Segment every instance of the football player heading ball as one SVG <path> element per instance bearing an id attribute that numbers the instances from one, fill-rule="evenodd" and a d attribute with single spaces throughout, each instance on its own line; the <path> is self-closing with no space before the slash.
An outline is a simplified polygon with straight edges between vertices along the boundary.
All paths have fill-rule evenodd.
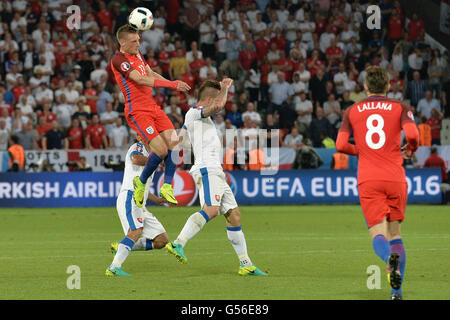
<path id="1" fill-rule="evenodd" d="M 173 194 L 172 182 L 176 167 L 176 152 L 171 153 L 179 141 L 172 123 L 162 109 L 157 105 L 152 96 L 152 88 L 168 88 L 179 91 L 187 91 L 191 89 L 189 85 L 179 80 L 170 81 L 153 71 L 146 62 L 139 50 L 139 41 L 140 37 L 137 30 L 126 24 L 119 28 L 116 35 L 120 48 L 111 59 L 112 70 L 116 80 L 125 98 L 125 116 L 128 124 L 153 151 L 150 155 L 144 169 L 139 177 L 134 178 L 134 199 L 138 208 L 143 206 L 145 187 L 147 180 L 163 160 L 165 164 L 164 177 L 164 183 L 160 191 L 160 195 L 173 205 L 178 203 Z"/>

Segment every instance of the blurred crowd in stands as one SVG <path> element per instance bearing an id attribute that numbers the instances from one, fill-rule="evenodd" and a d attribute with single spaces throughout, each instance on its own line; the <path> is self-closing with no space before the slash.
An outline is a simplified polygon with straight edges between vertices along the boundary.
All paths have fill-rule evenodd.
<path id="1" fill-rule="evenodd" d="M 124 118 L 124 97 L 114 79 L 109 62 L 118 49 L 114 32 L 125 23 L 131 10 L 138 6 L 148 7 L 154 14 L 154 23 L 151 29 L 142 33 L 140 49 L 152 69 L 171 80 L 182 79 L 193 88 L 188 94 L 162 89 L 154 89 L 154 99 L 169 116 L 176 128 L 181 128 L 186 110 L 196 104 L 197 89 L 205 79 L 220 79 L 225 75 L 235 80 L 225 109 L 214 117 L 219 132 L 224 136 L 227 129 L 241 129 L 243 136 L 253 134 L 257 129 L 280 130 L 279 141 L 281 146 L 301 150 L 304 146 L 333 148 L 345 109 L 366 96 L 363 85 L 366 65 L 380 65 L 388 71 L 390 79 L 389 97 L 405 101 L 411 105 L 421 136 L 421 145 L 439 145 L 442 119 L 450 117 L 450 70 L 448 52 L 431 46 L 426 37 L 426 27 L 418 12 L 407 18 L 399 1 L 391 0 L 366 1 L 362 0 L 234 0 L 93 1 L 85 0 L 76 1 L 60 0 L 44 1 L 0 0 L 0 151 L 6 151 L 12 144 L 20 144 L 25 150 L 74 149 L 106 149 L 125 150 L 134 140 L 135 132 L 130 131 Z M 368 30 L 366 22 L 366 7 L 372 3 L 380 6 L 382 20 L 380 30 Z M 73 3 L 81 8 L 81 24 L 79 29 L 69 30 L 67 21 L 72 12 L 66 9 Z"/>

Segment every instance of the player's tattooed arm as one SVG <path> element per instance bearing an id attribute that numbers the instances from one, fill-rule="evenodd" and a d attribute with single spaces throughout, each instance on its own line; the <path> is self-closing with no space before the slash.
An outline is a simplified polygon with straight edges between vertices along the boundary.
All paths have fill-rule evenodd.
<path id="1" fill-rule="evenodd" d="M 139 85 L 148 86 L 156 88 L 168 88 L 173 90 L 182 91 L 188 91 L 191 89 L 189 85 L 184 82 L 179 80 L 171 81 L 159 78 L 159 75 L 155 72 L 156 78 L 153 74 L 145 76 L 141 75 L 137 70 L 132 70 L 129 74 L 129 78 L 134 81 Z"/>
<path id="2" fill-rule="evenodd" d="M 229 88 L 230 88 L 233 83 L 233 80 L 229 78 L 225 78 L 220 82 L 221 88 L 221 89 L 218 95 L 209 106 L 206 106 L 203 110 L 203 116 L 206 117 L 213 115 L 222 110 L 225 105 L 227 101 L 227 97 Z"/>
<path id="3" fill-rule="evenodd" d="M 158 79 L 162 80 L 171 81 L 165 78 L 161 75 L 152 70 L 149 66 L 150 65 L 146 65 L 146 71 L 147 75 L 153 77 L 154 79 Z"/>

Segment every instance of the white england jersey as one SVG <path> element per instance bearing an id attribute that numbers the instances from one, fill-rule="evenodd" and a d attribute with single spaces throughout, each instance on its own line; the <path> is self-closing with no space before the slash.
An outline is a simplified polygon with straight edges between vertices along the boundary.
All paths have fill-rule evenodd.
<path id="1" fill-rule="evenodd" d="M 150 155 L 146 149 L 142 144 L 138 142 L 132 145 L 128 150 L 125 160 L 125 166 L 123 180 L 120 192 L 127 191 L 134 191 L 133 180 L 136 176 L 140 176 L 145 166 L 139 166 L 132 163 L 131 157 L 136 154 L 142 155 L 147 157 Z M 148 193 L 153 180 L 154 172 L 147 181 L 146 185 L 146 189 L 144 197 L 144 203 L 146 203 L 148 197 Z"/>
<path id="2" fill-rule="evenodd" d="M 204 107 L 201 106 L 191 107 L 185 116 L 185 123 L 183 127 L 187 130 L 191 145 L 193 150 L 195 161 L 190 171 L 191 172 L 207 167 L 212 168 L 221 168 L 221 159 L 222 145 L 219 137 L 217 133 L 215 125 L 211 117 L 204 117 L 203 112 Z"/>

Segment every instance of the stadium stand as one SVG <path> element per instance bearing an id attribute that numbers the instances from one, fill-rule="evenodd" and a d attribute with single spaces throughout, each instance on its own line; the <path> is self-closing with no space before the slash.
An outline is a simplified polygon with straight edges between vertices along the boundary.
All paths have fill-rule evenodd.
<path id="1" fill-rule="evenodd" d="M 154 24 L 151 30 L 143 32 L 141 50 L 151 67 L 171 80 L 180 79 L 194 87 L 188 94 L 163 89 L 154 91 L 155 100 L 171 118 L 176 128 L 182 127 L 184 113 L 196 102 L 196 90 L 204 79 L 231 76 L 235 79 L 226 108 L 217 121 L 219 128 L 251 130 L 255 128 L 280 129 L 280 146 L 286 144 L 285 137 L 292 139 L 292 131 L 301 145 L 322 149 L 324 138 L 335 140 L 345 108 L 366 96 L 362 87 L 366 65 L 380 65 L 388 70 L 391 80 L 389 96 L 410 102 L 418 125 L 424 119 L 435 130 L 433 144 L 449 144 L 448 133 L 450 87 L 448 51 L 440 51 L 425 40 L 426 27 L 417 13 L 407 19 L 399 1 L 330 0 L 314 1 L 289 0 L 285 1 L 241 0 L 89 1 L 70 1 L 66 0 L 34 1 L 7 0 L 0 3 L 0 151 L 6 151 L 14 135 L 26 150 L 64 149 L 69 151 L 90 149 L 125 150 L 135 135 L 123 122 L 124 98 L 112 75 L 109 62 L 117 48 L 114 31 L 127 22 L 127 15 L 137 6 L 146 6 L 153 11 Z M 382 11 L 382 29 L 368 30 L 366 24 L 366 9 L 369 4 L 378 4 Z M 73 4 L 81 7 L 81 24 L 78 29 L 69 30 L 67 7 Z M 291 153 L 300 148 L 291 148 L 288 154 L 293 163 L 295 156 Z"/>

